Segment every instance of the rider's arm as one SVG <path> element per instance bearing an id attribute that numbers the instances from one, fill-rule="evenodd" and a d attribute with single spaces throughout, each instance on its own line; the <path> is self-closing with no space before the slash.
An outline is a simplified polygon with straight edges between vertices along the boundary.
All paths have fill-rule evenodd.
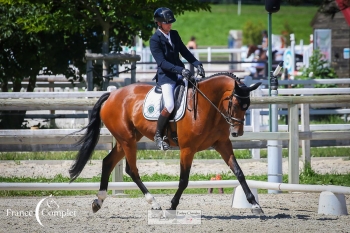
<path id="1" fill-rule="evenodd" d="M 150 49 L 153 56 L 158 66 L 159 67 L 165 70 L 172 71 L 170 72 L 181 74 L 183 67 L 179 66 L 177 66 L 167 61 L 164 55 L 164 53 L 162 49 L 162 46 L 161 41 L 160 41 L 158 36 L 152 36 L 150 42 Z"/>

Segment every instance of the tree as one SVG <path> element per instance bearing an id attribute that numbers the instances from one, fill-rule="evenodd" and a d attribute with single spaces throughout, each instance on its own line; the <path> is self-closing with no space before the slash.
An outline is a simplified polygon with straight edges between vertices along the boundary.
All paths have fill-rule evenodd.
<path id="1" fill-rule="evenodd" d="M 85 50 L 83 37 L 77 34 L 69 35 L 70 40 L 66 40 L 67 33 L 56 32 L 52 33 L 44 32 L 26 32 L 17 21 L 21 15 L 32 14 L 39 9 L 29 5 L 25 6 L 16 4 L 11 5 L 5 4 L 0 4 L 0 10 L 0 81 L 1 92 L 5 92 L 9 91 L 8 83 L 12 81 L 13 85 L 12 91 L 19 92 L 22 87 L 21 83 L 24 78 L 28 78 L 29 83 L 26 89 L 27 92 L 31 92 L 35 89 L 36 78 L 39 73 L 48 74 L 63 74 L 76 80 L 81 78 L 81 74 L 76 73 L 75 70 L 70 67 L 70 63 L 74 63 L 78 67 L 83 68 L 84 64 L 81 57 Z M 0 111 L 0 128 L 20 128 L 24 119 L 25 111 Z"/>
<path id="2" fill-rule="evenodd" d="M 262 32 L 265 28 L 263 24 L 261 22 L 257 23 L 254 23 L 250 21 L 248 21 L 244 24 L 243 31 L 243 44 L 250 46 L 251 45 L 261 45 L 262 41 Z"/>
<path id="3" fill-rule="evenodd" d="M 24 15 L 17 23 L 21 23 L 28 32 L 53 31 L 62 31 L 77 32 L 84 35 L 90 28 L 99 28 L 102 32 L 102 51 L 91 51 L 96 52 L 108 53 L 110 49 L 109 43 L 110 37 L 114 37 L 117 45 L 133 46 L 136 34 L 146 41 L 150 38 L 154 25 L 152 17 L 154 10 L 161 6 L 166 6 L 172 9 L 176 15 L 182 14 L 186 11 L 210 10 L 209 4 L 198 0 L 181 0 L 175 1 L 165 0 L 136 0 L 122 1 L 106 0 L 102 1 L 88 0 L 82 0 L 78 1 L 72 0 L 55 1 L 51 0 L 0 0 L 11 4 L 16 3 L 38 5 L 43 11 L 41 15 L 33 14 Z M 107 75 L 108 65 L 105 61 L 103 65 L 104 76 Z"/>
<path id="4" fill-rule="evenodd" d="M 110 49 L 109 41 L 112 36 L 118 49 L 122 45 L 132 46 L 134 42 L 134 37 L 137 35 L 148 41 L 154 27 L 152 16 L 154 10 L 160 6 L 166 6 L 170 8 L 178 15 L 188 11 L 210 10 L 209 4 L 194 0 L 181 0 L 177 1 L 147 0 L 114 1 L 110 0 L 101 1 L 83 0 L 78 1 L 72 0 L 0 0 L 1 22 L 0 21 L 1 54 L 0 79 L 2 91 L 8 91 L 8 83 L 10 79 L 14 84 L 13 91 L 21 91 L 21 81 L 28 76 L 30 84 L 26 91 L 33 91 L 36 81 L 36 76 L 42 71 L 51 74 L 64 74 L 68 77 L 78 78 L 86 72 L 83 61 L 86 49 L 90 49 L 94 52 L 108 53 Z M 76 74 L 69 66 L 71 64 L 79 68 L 81 74 Z M 0 128 L 10 124 L 2 117 Z M 105 61 L 103 68 L 105 76 L 108 69 L 108 65 Z M 19 122 L 23 121 L 23 112 L 21 112 L 22 117 L 13 124 L 18 126 Z M 12 116 L 7 119 L 13 122 Z"/>
<path id="5" fill-rule="evenodd" d="M 319 12 L 324 14 L 329 15 L 333 18 L 335 14 L 350 7 L 350 0 L 310 0 L 306 3 L 317 5 L 315 6 L 319 6 Z M 294 5 L 299 5 L 305 3 L 305 1 L 303 0 L 286 0 L 289 4 Z"/>
<path id="6" fill-rule="evenodd" d="M 302 74 L 297 78 L 301 79 L 311 79 L 309 78 L 316 79 L 336 78 L 338 77 L 334 69 L 330 67 L 328 63 L 324 58 L 322 53 L 317 49 L 318 50 L 314 50 L 312 56 L 310 56 L 309 61 L 309 66 L 307 67 L 303 67 L 301 70 Z M 316 84 L 315 86 L 316 88 L 320 88 L 335 87 L 335 85 L 320 84 Z"/>

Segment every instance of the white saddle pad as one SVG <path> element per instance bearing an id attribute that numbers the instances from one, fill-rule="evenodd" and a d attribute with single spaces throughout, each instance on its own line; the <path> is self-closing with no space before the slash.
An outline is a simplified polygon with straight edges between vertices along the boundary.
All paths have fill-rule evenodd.
<path id="1" fill-rule="evenodd" d="M 148 120 L 158 120 L 159 115 L 161 110 L 160 107 L 162 94 L 158 93 L 155 92 L 155 87 L 154 87 L 147 93 L 143 106 L 143 113 L 144 117 Z M 185 112 L 186 108 L 188 81 L 184 79 L 185 86 L 185 90 L 182 98 L 180 106 L 177 111 L 175 116 L 174 119 L 168 120 L 171 121 L 179 121 L 183 116 Z"/>

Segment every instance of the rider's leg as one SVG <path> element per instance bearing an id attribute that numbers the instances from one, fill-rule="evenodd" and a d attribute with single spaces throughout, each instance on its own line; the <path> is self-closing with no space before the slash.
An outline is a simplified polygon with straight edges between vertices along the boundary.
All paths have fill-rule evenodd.
<path id="1" fill-rule="evenodd" d="M 161 86 L 162 90 L 164 102 L 165 104 L 164 108 L 161 112 L 159 118 L 158 117 L 157 127 L 154 139 L 159 149 L 164 150 L 168 150 L 170 146 L 169 145 L 168 143 L 164 142 L 163 137 L 163 133 L 168 122 L 169 117 L 172 112 L 174 108 L 174 103 L 173 90 L 175 86 L 175 84 L 164 84 Z"/>

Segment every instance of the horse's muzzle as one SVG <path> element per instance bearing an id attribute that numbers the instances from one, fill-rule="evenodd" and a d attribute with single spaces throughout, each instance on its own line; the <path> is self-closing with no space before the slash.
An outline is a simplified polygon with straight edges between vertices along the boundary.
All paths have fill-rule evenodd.
<path id="1" fill-rule="evenodd" d="M 236 127 L 232 127 L 231 125 L 230 130 L 230 132 L 232 137 L 238 137 L 243 135 L 243 130 L 239 130 L 239 128 L 237 131 Z"/>

